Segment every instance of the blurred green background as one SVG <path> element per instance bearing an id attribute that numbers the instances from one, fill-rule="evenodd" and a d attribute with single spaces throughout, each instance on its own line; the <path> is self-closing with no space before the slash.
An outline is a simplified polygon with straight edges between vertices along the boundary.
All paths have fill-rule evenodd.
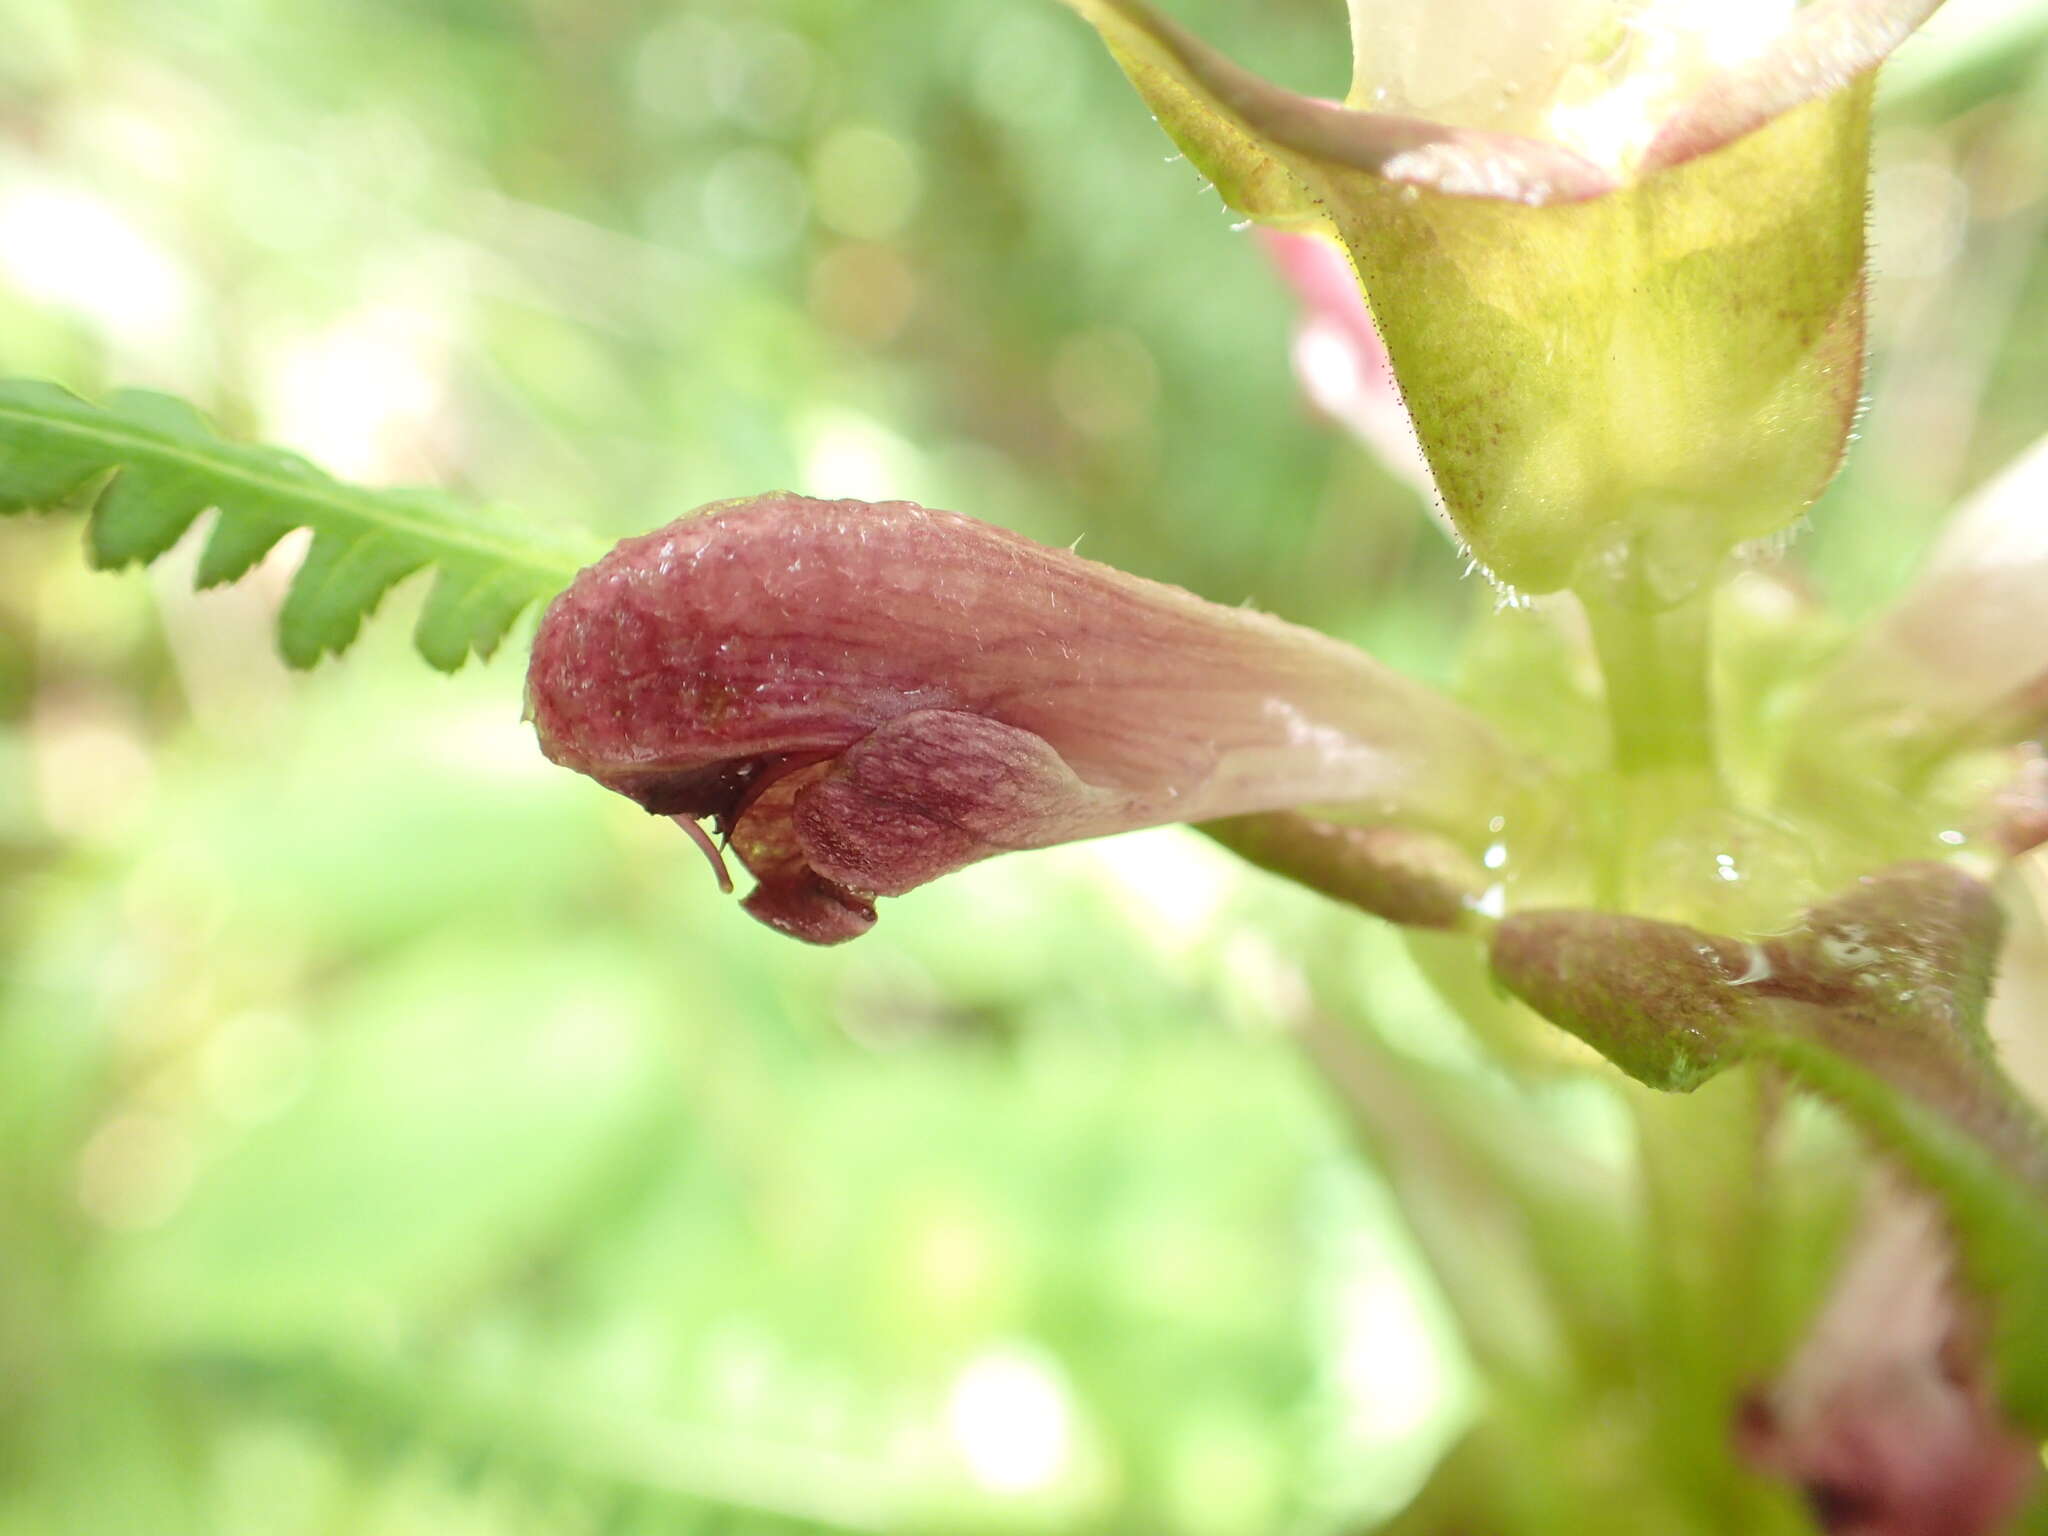
<path id="1" fill-rule="evenodd" d="M 450 681 L 407 651 L 408 584 L 348 659 L 296 678 L 274 660 L 270 619 L 294 545 L 237 590 L 194 597 L 177 556 L 149 575 L 86 572 L 75 519 L 0 524 L 0 1532 L 1125 1531 L 1211 1536 L 1364 1530 L 1400 1505 L 1480 1401 L 1473 1370 L 1382 1181 L 1285 1037 L 1304 1018 L 1334 1019 L 1473 1103 L 1499 1085 L 1399 941 L 1174 829 L 993 863 L 886 906 L 878 932 L 844 951 L 806 951 L 759 929 L 719 896 L 675 830 L 541 761 L 519 716 L 521 643 Z M 370 483 L 429 482 L 615 536 L 760 489 L 927 500 L 1355 639 L 1420 676 L 1451 678 L 1461 633 L 1492 605 L 1397 480 L 1307 412 L 1288 372 L 1291 303 L 1077 22 L 1049 0 L 523 0 L 0 0 L 0 372 L 177 391 L 224 423 Z M 1817 591 L 1858 612 L 1895 590 L 1953 498 L 2048 426 L 2048 6 L 1976 5 L 1906 52 L 1886 97 L 1875 215 L 1877 372 L 1857 458 L 1803 546 Z M 1186 0 L 1173 9 L 1250 64 L 1304 88 L 1339 92 L 1348 60 L 1334 0 Z M 1619 1167 L 1626 1128 L 1604 1079 L 1568 1078 L 1518 1097 L 1548 1156 Z"/>

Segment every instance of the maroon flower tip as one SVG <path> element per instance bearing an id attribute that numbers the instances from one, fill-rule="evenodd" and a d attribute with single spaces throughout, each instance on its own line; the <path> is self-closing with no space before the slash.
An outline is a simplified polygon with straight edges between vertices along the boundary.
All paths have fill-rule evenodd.
<path id="1" fill-rule="evenodd" d="M 744 905 L 766 924 L 813 943 L 838 943 L 873 926 L 875 893 L 901 891 L 989 851 L 947 817 L 945 772 L 921 787 L 903 782 L 951 746 L 971 756 L 973 745 L 944 721 L 954 693 L 918 635 L 948 625 L 962 683 L 972 688 L 978 650 L 972 616 L 1006 565 L 1037 549 L 1014 535 L 904 503 L 821 502 L 785 495 L 725 504 L 620 544 L 551 604 L 536 639 L 528 676 L 529 708 L 545 755 L 681 823 L 709 819 L 760 883 Z M 886 809 L 891 792 L 926 798 L 915 818 Z M 969 529 L 972 559 L 958 559 Z"/>

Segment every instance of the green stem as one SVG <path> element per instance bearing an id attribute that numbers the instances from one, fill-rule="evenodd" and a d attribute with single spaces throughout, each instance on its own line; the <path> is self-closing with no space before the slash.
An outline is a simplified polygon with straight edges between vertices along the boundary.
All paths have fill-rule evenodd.
<path id="1" fill-rule="evenodd" d="M 1624 775 L 1690 776 L 1712 785 L 1716 777 L 1712 739 L 1712 707 L 1709 680 L 1711 590 L 1704 590 L 1679 605 L 1655 611 L 1637 606 L 1626 598 L 1591 597 L 1586 600 L 1595 646 L 1604 675 L 1613 740 L 1614 766 Z"/>
<path id="2" fill-rule="evenodd" d="M 1641 1305 L 1655 1346 L 1643 1352 L 1644 1407 L 1659 1426 L 1650 1439 L 1661 1462 L 1659 1482 L 1686 1488 L 1703 1509 L 1717 1513 L 1709 1529 L 1757 1529 L 1754 1488 L 1736 1476 L 1729 1427 L 1740 1392 L 1772 1364 L 1771 1310 L 1763 1283 L 1769 1203 L 1768 1121 L 1761 1085 L 1753 1073 L 1730 1073 L 1690 1095 L 1628 1093 L 1635 1125 L 1648 1236 Z"/>
<path id="3" fill-rule="evenodd" d="M 1676 605 L 1651 606 L 1638 593 L 1619 584 L 1611 590 L 1582 593 L 1604 679 L 1610 723 L 1615 794 L 1601 884 L 1604 902 L 1626 905 L 1634 865 L 1664 831 L 1686 815 L 1716 805 L 1723 799 L 1714 749 L 1714 724 L 1710 677 L 1712 590 L 1710 583 Z"/>

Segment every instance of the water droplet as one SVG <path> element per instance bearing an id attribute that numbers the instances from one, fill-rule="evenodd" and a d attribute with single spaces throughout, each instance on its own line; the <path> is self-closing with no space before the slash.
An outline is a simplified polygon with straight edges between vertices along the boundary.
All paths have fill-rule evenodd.
<path id="1" fill-rule="evenodd" d="M 1641 866 L 1637 905 L 1648 914 L 1732 934 L 1758 934 L 1783 930 L 1821 894 L 1812 849 L 1797 829 L 1765 817 L 1714 810 L 1685 818 L 1650 849 Z"/>
<path id="2" fill-rule="evenodd" d="M 1732 979 L 1731 985 L 1753 985 L 1770 979 L 1774 972 L 1766 950 L 1760 945 L 1752 942 L 1745 945 L 1748 966 L 1744 974 Z"/>
<path id="3" fill-rule="evenodd" d="M 1843 970 L 1865 971 L 1883 958 L 1882 950 L 1866 941 L 1868 932 L 1861 925 L 1849 924 L 1819 935 L 1817 947 L 1822 958 L 1829 964 Z M 1874 985 L 1876 977 L 1864 977 L 1858 979 Z"/>

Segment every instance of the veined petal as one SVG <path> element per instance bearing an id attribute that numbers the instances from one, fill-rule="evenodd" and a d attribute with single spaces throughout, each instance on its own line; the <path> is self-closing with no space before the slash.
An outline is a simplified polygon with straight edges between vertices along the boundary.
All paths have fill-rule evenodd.
<path id="1" fill-rule="evenodd" d="M 1563 75 L 1583 51 L 1585 40 L 1627 8 L 1617 0 L 1526 0 L 1507 6 L 1495 0 L 1349 0 L 1354 66 L 1350 105 L 1364 109 L 1404 112 L 1466 126 L 1531 133 L 1540 129 L 1543 109 Z"/>
<path id="2" fill-rule="evenodd" d="M 1644 157 L 1640 173 L 1648 174 L 1709 152 L 1750 133 L 1799 106 L 1842 89 L 1878 66 L 1941 6 L 1944 0 L 1817 0 L 1797 11 L 1781 36 L 1759 57 L 1718 74 L 1667 119 Z"/>
<path id="3" fill-rule="evenodd" d="M 1401 820 L 1475 838 L 1521 771 L 1484 725 L 1459 707 L 1341 643 L 1255 612 L 1223 607 L 957 515 L 901 503 L 825 502 L 773 495 L 717 506 L 619 546 L 551 605 L 534 645 L 527 697 L 544 752 L 660 814 L 713 819 L 760 884 L 748 907 L 778 928 L 821 943 L 854 936 L 873 922 L 873 902 L 990 855 L 1145 826 L 1302 806 L 1324 806 L 1356 820 Z"/>
<path id="4" fill-rule="evenodd" d="M 1523 134 L 1564 144 L 1616 173 L 1633 173 L 1664 120 L 1714 76 L 1763 54 L 1788 27 L 1797 0 L 1543 0 L 1505 7 L 1482 0 L 1350 0 L 1355 72 L 1349 105 L 1372 110 L 1406 112 L 1464 126 Z"/>
<path id="5" fill-rule="evenodd" d="M 1733 141 L 1808 101 L 1840 89 L 1879 64 L 1938 8 L 1942 0 L 1731 0 L 1538 0 L 1505 8 L 1482 0 L 1349 0 L 1355 58 L 1350 106 L 1562 142 L 1600 164 L 1644 176 Z"/>

